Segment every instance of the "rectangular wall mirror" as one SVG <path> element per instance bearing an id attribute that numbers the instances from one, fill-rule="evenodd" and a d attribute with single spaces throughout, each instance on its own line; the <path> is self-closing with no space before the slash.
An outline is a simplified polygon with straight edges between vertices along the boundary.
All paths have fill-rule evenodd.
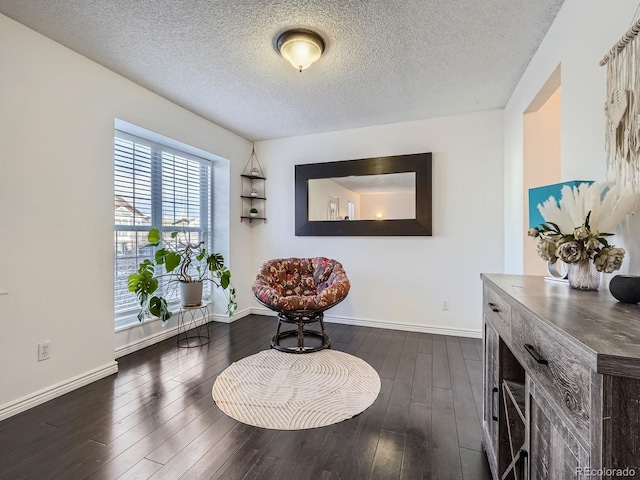
<path id="1" fill-rule="evenodd" d="M 432 176 L 431 153 L 415 154 L 300 165 L 295 165 L 295 202 L 296 236 L 365 236 L 369 235 L 428 236 L 432 235 Z"/>

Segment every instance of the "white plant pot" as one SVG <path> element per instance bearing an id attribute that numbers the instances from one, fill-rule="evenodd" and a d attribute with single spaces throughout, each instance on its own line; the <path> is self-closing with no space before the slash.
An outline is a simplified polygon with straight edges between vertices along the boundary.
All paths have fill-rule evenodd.
<path id="1" fill-rule="evenodd" d="M 202 281 L 198 282 L 180 282 L 181 296 L 181 305 L 184 307 L 193 307 L 201 305 L 202 303 L 203 282 Z"/>
<path id="2" fill-rule="evenodd" d="M 257 217 L 258 213 L 256 213 L 250 212 L 250 216 L 253 217 Z"/>

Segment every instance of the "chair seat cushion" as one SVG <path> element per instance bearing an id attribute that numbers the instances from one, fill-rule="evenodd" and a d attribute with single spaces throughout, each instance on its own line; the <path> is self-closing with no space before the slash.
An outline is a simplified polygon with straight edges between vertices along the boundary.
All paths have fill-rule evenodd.
<path id="1" fill-rule="evenodd" d="M 298 258 L 275 259 L 265 262 L 260 269 L 253 285 L 253 292 L 257 300 L 274 310 L 279 311 L 308 310 L 324 310 L 334 305 L 346 297 L 350 288 L 350 283 L 342 265 L 335 260 L 322 257 Z"/>

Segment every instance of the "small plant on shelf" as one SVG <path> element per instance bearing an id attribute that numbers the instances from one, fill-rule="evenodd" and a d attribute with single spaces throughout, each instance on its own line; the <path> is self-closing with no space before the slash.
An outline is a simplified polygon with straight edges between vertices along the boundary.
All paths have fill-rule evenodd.
<path id="1" fill-rule="evenodd" d="M 250 216 L 255 217 L 258 215 L 258 210 L 255 208 L 251 208 L 249 212 L 250 214 Z"/>
<path id="2" fill-rule="evenodd" d="M 171 241 L 164 240 L 160 231 L 156 228 L 149 230 L 147 247 L 160 247 L 156 252 L 153 260 L 147 259 L 141 262 L 137 271 L 128 277 L 128 289 L 138 297 L 141 309 L 137 316 L 140 322 L 148 315 L 157 316 L 164 324 L 173 316 L 166 299 L 163 295 L 155 294 L 159 287 L 159 279 L 164 278 L 168 280 L 164 284 L 166 292 L 171 285 L 199 284 L 200 290 L 204 281 L 210 281 L 217 287 L 222 288 L 227 298 L 227 313 L 230 317 L 237 307 L 235 289 L 230 281 L 231 273 L 225 265 L 223 256 L 219 253 L 209 253 L 204 247 L 204 242 L 190 243 L 186 230 L 169 232 Z M 156 267 L 164 265 L 164 273 L 156 274 Z M 176 223 L 188 224 L 188 220 L 184 219 Z"/>

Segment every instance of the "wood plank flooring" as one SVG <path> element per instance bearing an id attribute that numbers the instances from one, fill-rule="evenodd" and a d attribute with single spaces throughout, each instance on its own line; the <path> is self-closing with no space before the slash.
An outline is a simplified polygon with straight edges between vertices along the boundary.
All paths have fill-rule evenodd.
<path id="1" fill-rule="evenodd" d="M 335 425 L 311 430 L 293 431 L 267 430 L 244 425 L 224 415 L 212 401 L 211 390 L 217 375 L 233 362 L 267 348 L 276 326 L 276 318 L 252 315 L 230 324 L 210 323 L 211 343 L 203 348 L 178 349 L 173 338 L 119 359 L 119 373 L 91 384 L 0 423 L 0 480 L 35 479 L 280 479 L 284 480 L 433 479 L 475 480 L 491 478 L 481 444 L 481 340 L 333 324 L 326 324 L 333 348 L 355 355 L 370 363 L 380 373 L 382 389 L 375 403 L 360 415 Z"/>

